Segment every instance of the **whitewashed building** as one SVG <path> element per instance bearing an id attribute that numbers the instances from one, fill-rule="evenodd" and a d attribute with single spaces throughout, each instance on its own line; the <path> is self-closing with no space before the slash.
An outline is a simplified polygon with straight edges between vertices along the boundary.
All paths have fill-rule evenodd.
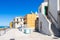
<path id="1" fill-rule="evenodd" d="M 52 22 L 53 26 L 52 28 L 53 28 L 54 35 L 59 36 L 60 36 L 60 0 L 49 0 L 48 3 L 48 13 L 49 17 Z"/>
<path id="2" fill-rule="evenodd" d="M 39 32 L 41 32 L 45 34 L 50 35 L 52 34 L 51 27 L 51 22 L 49 21 L 47 17 L 48 17 L 48 2 L 43 2 L 40 6 L 38 11 L 39 13 L 39 25 L 40 23 L 39 28 Z"/>
<path id="3" fill-rule="evenodd" d="M 60 12 L 59 14 L 60 8 L 60 0 L 51 0 L 47 1 L 49 2 L 48 6 L 49 4 L 48 10 L 49 8 L 48 14 L 52 21 L 56 26 L 59 30 L 60 28 Z"/>
<path id="4" fill-rule="evenodd" d="M 24 25 L 24 18 L 22 17 L 15 17 L 13 21 L 13 25 L 15 29 L 16 28 L 23 27 Z"/>
<path id="5" fill-rule="evenodd" d="M 39 28 L 39 32 L 41 32 L 48 35 L 55 36 L 60 36 L 60 0 L 46 0 L 48 1 L 45 0 L 44 1 L 40 6 L 38 10 L 39 16 L 39 25 L 40 23 Z"/>

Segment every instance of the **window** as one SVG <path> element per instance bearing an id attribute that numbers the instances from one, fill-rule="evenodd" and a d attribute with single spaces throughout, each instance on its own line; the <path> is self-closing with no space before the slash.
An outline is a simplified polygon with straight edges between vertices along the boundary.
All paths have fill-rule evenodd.
<path id="1" fill-rule="evenodd" d="M 18 19 L 17 20 L 18 22 Z"/>
<path id="2" fill-rule="evenodd" d="M 22 21 L 22 18 L 19 19 Z"/>
<path id="3" fill-rule="evenodd" d="M 45 6 L 44 8 L 45 10 L 45 14 L 47 17 L 48 13 L 48 6 Z"/>
<path id="4" fill-rule="evenodd" d="M 19 23 L 17 18 L 17 25 Z"/>

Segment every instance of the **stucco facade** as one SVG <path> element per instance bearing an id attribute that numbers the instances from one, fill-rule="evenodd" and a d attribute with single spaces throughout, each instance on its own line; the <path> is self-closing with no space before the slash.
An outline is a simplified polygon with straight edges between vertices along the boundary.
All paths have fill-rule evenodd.
<path id="1" fill-rule="evenodd" d="M 24 18 L 22 17 L 15 17 L 13 21 L 13 26 L 16 28 L 25 26 L 24 25 Z"/>
<path id="2" fill-rule="evenodd" d="M 10 28 L 13 28 L 13 22 L 10 22 Z"/>
<path id="3" fill-rule="evenodd" d="M 55 24 L 56 28 L 58 28 L 59 30 L 60 26 L 59 23 L 60 23 L 59 19 L 60 20 L 59 10 L 60 12 L 60 0 L 49 0 L 48 3 L 49 1 L 48 6 L 49 4 L 48 10 L 48 14 L 54 24 Z"/>
<path id="4" fill-rule="evenodd" d="M 53 35 L 53 32 L 51 30 L 51 23 L 48 19 L 47 16 L 49 15 L 45 13 L 49 12 L 47 11 L 46 11 L 48 7 L 48 2 L 43 2 L 40 6 L 38 12 L 39 10 L 39 32 L 49 35 Z M 44 8 L 47 7 L 46 9 Z"/>
<path id="5" fill-rule="evenodd" d="M 39 27 L 39 31 L 45 34 L 50 35 L 56 36 L 60 36 L 60 9 L 59 4 L 60 6 L 59 2 L 60 4 L 59 0 L 50 0 L 47 2 L 43 2 L 39 8 L 38 12 L 39 10 L 39 25 L 40 23 Z"/>
<path id="6" fill-rule="evenodd" d="M 24 21 L 28 29 L 29 28 L 35 28 L 35 23 L 36 17 L 37 15 L 33 13 L 29 14 L 27 14 L 24 19 L 26 20 Z"/>

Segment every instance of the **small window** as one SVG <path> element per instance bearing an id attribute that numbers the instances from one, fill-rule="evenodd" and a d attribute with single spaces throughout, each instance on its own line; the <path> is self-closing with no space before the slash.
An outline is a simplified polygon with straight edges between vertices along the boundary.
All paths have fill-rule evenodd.
<path id="1" fill-rule="evenodd" d="M 17 25 L 19 23 L 17 18 Z"/>
<path id="2" fill-rule="evenodd" d="M 22 18 L 19 19 L 22 21 Z"/>

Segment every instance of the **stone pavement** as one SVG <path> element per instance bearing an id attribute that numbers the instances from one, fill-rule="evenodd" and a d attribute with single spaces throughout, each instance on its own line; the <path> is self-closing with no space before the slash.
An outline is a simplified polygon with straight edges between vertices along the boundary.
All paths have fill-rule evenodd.
<path id="1" fill-rule="evenodd" d="M 8 40 L 12 39 L 19 40 L 60 40 L 60 38 L 56 39 L 53 39 L 53 37 L 41 34 L 36 32 L 32 32 L 31 34 L 25 34 L 21 32 L 17 29 L 12 29 L 7 32 L 5 33 L 7 34 L 5 34 L 1 36 L 0 35 L 0 40 Z"/>

